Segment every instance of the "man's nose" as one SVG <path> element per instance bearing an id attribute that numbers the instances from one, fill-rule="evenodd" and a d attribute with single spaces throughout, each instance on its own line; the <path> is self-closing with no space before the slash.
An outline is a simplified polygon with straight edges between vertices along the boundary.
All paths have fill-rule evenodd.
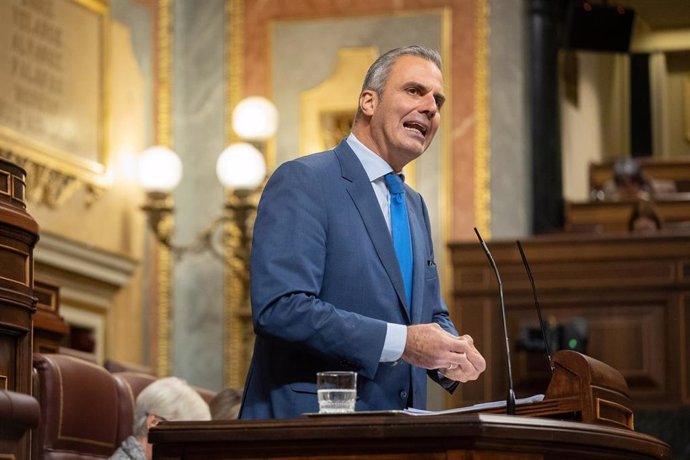
<path id="1" fill-rule="evenodd" d="M 431 93 L 427 93 L 422 99 L 419 111 L 425 114 L 430 118 L 433 118 L 438 111 L 438 108 L 435 97 Z"/>

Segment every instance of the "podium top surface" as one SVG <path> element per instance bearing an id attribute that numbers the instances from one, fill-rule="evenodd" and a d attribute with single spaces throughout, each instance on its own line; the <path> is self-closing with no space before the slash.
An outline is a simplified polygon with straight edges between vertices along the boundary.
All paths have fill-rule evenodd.
<path id="1" fill-rule="evenodd" d="M 285 458 L 297 454 L 306 458 L 336 452 L 340 455 L 369 458 L 373 455 L 385 455 L 389 458 L 414 452 L 426 453 L 456 451 L 487 452 L 521 452 L 525 454 L 571 455 L 576 452 L 579 458 L 618 459 L 671 459 L 669 446 L 656 438 L 628 430 L 598 425 L 538 418 L 489 414 L 414 416 L 397 414 L 369 414 L 363 415 L 340 415 L 283 420 L 245 421 L 163 422 L 149 431 L 149 441 L 154 444 L 154 458 L 201 458 L 210 452 L 223 452 L 223 458 L 241 458 L 251 452 L 254 458 Z"/>

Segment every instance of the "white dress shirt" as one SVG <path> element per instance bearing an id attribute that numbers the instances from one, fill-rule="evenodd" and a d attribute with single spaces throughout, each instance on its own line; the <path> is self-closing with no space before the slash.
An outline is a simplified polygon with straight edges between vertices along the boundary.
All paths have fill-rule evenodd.
<path id="1" fill-rule="evenodd" d="M 390 205 L 390 194 L 386 185 L 384 176 L 393 171 L 390 165 L 379 156 L 365 146 L 351 133 L 346 140 L 346 141 L 361 163 L 369 179 L 386 222 L 389 232 L 391 231 Z M 407 328 L 405 325 L 393 323 L 387 323 L 387 329 L 386 336 L 381 356 L 379 362 L 394 362 L 399 360 L 403 353 L 405 346 L 407 334 Z"/>

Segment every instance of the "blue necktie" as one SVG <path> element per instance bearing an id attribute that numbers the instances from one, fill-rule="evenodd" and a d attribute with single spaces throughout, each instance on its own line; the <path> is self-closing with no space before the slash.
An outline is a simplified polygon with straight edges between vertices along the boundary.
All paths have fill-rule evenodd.
<path id="1" fill-rule="evenodd" d="M 391 230 L 394 248 L 402 273 L 402 277 L 404 282 L 407 305 L 411 305 L 413 269 L 413 263 L 412 244 L 407 210 L 405 200 L 405 196 L 403 182 L 400 176 L 394 173 L 390 173 L 385 176 L 385 182 L 390 194 L 390 206 Z"/>

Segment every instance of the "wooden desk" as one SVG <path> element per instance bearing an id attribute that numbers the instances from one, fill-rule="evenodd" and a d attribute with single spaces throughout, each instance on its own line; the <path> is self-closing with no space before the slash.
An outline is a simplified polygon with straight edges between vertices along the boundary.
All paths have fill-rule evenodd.
<path id="1" fill-rule="evenodd" d="M 667 445 L 655 438 L 628 430 L 581 423 L 489 414 L 471 414 L 422 417 L 402 415 L 366 415 L 318 417 L 287 420 L 248 421 L 163 422 L 150 430 L 149 439 L 154 445 L 154 459 L 291 459 L 326 458 L 330 460 L 379 459 L 393 460 L 404 459 L 516 460 L 618 459 L 622 460 L 671 459 L 671 454 Z"/>
<path id="2" fill-rule="evenodd" d="M 633 201 L 588 201 L 584 202 L 565 202 L 565 230 L 570 232 L 623 233 L 628 232 L 628 221 L 637 203 Z M 654 202 L 657 211 L 667 228 L 672 229 L 684 226 L 690 234 L 690 194 L 684 192 L 671 199 L 659 199 Z"/>
<path id="3" fill-rule="evenodd" d="M 675 184 L 678 192 L 690 192 L 690 158 L 684 157 L 673 159 L 664 159 L 648 157 L 649 158 L 637 158 L 640 164 L 644 175 L 648 178 L 671 181 Z M 599 163 L 591 163 L 589 166 L 589 180 L 590 190 L 599 190 L 603 189 L 604 185 L 614 177 L 613 168 L 616 160 L 610 160 Z"/>

